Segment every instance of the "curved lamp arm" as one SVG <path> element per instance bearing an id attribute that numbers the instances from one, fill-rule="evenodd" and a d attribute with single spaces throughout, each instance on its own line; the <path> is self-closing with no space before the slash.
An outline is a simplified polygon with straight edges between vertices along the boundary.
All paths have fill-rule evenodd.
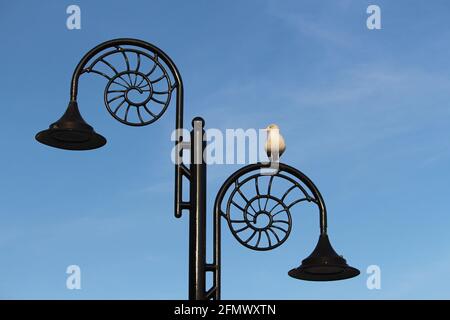
<path id="1" fill-rule="evenodd" d="M 220 255 L 221 250 L 220 241 L 221 217 L 226 219 L 233 235 L 241 244 L 253 250 L 263 251 L 277 248 L 286 241 L 290 233 L 292 224 L 290 210 L 292 206 L 303 201 L 313 202 L 318 206 L 320 215 L 320 234 L 318 242 L 314 250 L 307 258 L 303 260 L 300 266 L 289 271 L 289 276 L 302 280 L 317 281 L 327 281 L 347 279 L 359 275 L 359 270 L 349 266 L 344 258 L 336 253 L 329 240 L 327 233 L 327 211 L 323 198 L 315 184 L 302 172 L 288 165 L 280 163 L 278 169 L 274 174 L 270 175 L 267 192 L 263 194 L 259 181 L 261 177 L 267 175 L 261 173 L 261 169 L 270 168 L 268 164 L 256 163 L 244 167 L 236 171 L 227 179 L 218 192 L 214 206 L 214 227 L 215 233 L 214 262 L 217 268 L 214 280 L 215 286 L 220 288 Z M 275 196 L 271 186 L 275 177 L 291 184 L 282 196 Z M 289 193 L 297 187 L 304 196 L 293 201 L 289 204 L 286 200 Z M 266 223 L 259 226 L 257 222 L 259 215 L 266 217 Z M 228 196 L 226 212 L 222 212 L 222 206 L 225 196 Z M 251 198 L 243 193 L 249 190 L 254 190 L 254 194 Z M 220 289 L 216 294 L 216 298 L 220 299 Z M 302 183 L 312 195 L 311 197 L 308 192 L 298 181 Z M 271 208 L 267 206 L 268 201 L 272 201 Z M 262 243 L 262 237 L 266 237 L 266 243 Z M 236 203 L 239 196 L 241 200 L 241 204 Z M 277 212 L 273 210 L 278 206 Z"/>
<path id="2" fill-rule="evenodd" d="M 169 56 L 157 47 L 147 42 L 141 40 L 128 38 L 118 38 L 120 39 L 109 40 L 98 45 L 85 54 L 78 64 L 72 76 L 70 96 L 72 101 L 77 101 L 78 85 L 79 77 L 85 72 L 90 72 L 84 68 L 91 59 L 99 53 L 107 49 L 123 45 L 140 47 L 154 53 L 156 58 L 157 59 L 161 59 L 169 68 L 175 80 L 174 88 L 176 88 L 176 114 L 175 129 L 183 129 L 183 111 L 184 95 L 182 78 L 176 66 Z M 189 176 L 188 169 L 182 164 L 176 164 L 175 171 L 175 216 L 181 218 L 182 210 L 187 207 L 182 201 L 182 175 Z M 182 145 L 182 137 L 180 134 L 176 143 L 177 146 Z"/>
<path id="3" fill-rule="evenodd" d="M 286 172 L 297 178 L 300 181 L 308 188 L 313 196 L 309 201 L 316 203 L 319 209 L 320 227 L 320 235 L 327 235 L 327 210 L 322 196 L 315 184 L 302 172 L 290 166 L 283 163 L 279 163 L 279 172 Z M 266 168 L 270 168 L 270 166 L 262 163 L 257 163 L 255 164 L 251 164 L 240 169 L 233 173 L 224 183 L 220 189 L 216 198 L 214 209 L 216 213 L 222 216 L 226 216 L 221 209 L 221 204 L 229 188 L 238 181 L 239 178 L 251 172 Z"/>
<path id="4" fill-rule="evenodd" d="M 147 50 L 155 54 L 156 59 L 161 59 L 169 68 L 175 80 L 174 88 L 175 86 L 177 88 L 176 123 L 176 129 L 182 128 L 183 122 L 183 83 L 179 72 L 176 66 L 169 56 L 157 47 L 147 42 L 138 39 L 126 38 L 118 38 L 101 43 L 92 49 L 84 55 L 76 67 L 72 76 L 70 98 L 71 96 L 71 100 L 76 101 L 78 92 L 78 84 L 79 78 L 84 72 L 88 72 L 90 71 L 85 69 L 88 62 L 100 52 L 110 48 L 117 48 L 123 45 L 139 47 Z"/>
<path id="5" fill-rule="evenodd" d="M 141 126 L 149 124 L 159 119 L 169 105 L 172 93 L 176 90 L 176 116 L 175 127 L 178 131 L 183 128 L 183 81 L 176 66 L 169 56 L 156 46 L 142 40 L 127 38 L 120 38 L 101 43 L 85 54 L 76 67 L 73 73 L 71 84 L 69 105 L 64 115 L 48 129 L 37 134 L 36 139 L 42 143 L 59 148 L 73 150 L 86 150 L 101 147 L 106 143 L 106 139 L 97 133 L 84 120 L 79 112 L 77 101 L 79 79 L 82 74 L 91 72 L 101 75 L 109 80 L 108 84 L 105 90 L 105 104 L 113 117 L 125 124 L 135 126 Z M 130 73 L 148 83 L 148 102 L 151 98 L 157 103 L 165 105 L 159 114 L 152 113 L 143 102 L 135 104 L 140 122 L 127 121 L 129 107 L 128 105 L 124 120 L 118 117 L 109 104 L 115 98 L 109 99 L 108 94 L 117 90 L 108 91 L 109 86 L 115 83 L 117 77 L 130 76 Z M 189 203 L 182 200 L 182 177 L 190 177 L 189 169 L 181 162 L 175 164 L 175 217 L 181 217 L 182 209 L 189 209 Z M 157 67 L 162 71 L 168 83 L 166 102 L 159 101 L 151 95 L 162 93 L 154 90 L 148 77 Z M 126 71 L 120 72 L 109 62 L 103 59 L 112 54 L 121 54 L 127 65 Z M 154 63 L 154 68 L 146 75 L 138 70 L 141 65 L 141 57 L 145 56 Z M 100 60 L 114 72 L 115 76 L 111 77 L 93 68 Z M 132 70 L 126 52 L 132 52 L 136 54 L 138 60 L 136 68 Z M 177 133 L 176 144 L 178 155 L 180 157 L 184 147 L 182 135 Z M 134 89 L 143 92 L 135 83 L 130 83 L 130 88 L 123 90 L 123 100 L 128 99 L 128 91 Z M 140 111 L 141 106 L 151 115 L 152 119 L 144 121 Z M 173 83 L 168 74 L 166 66 L 173 78 Z M 96 56 L 92 63 L 87 65 Z M 164 78 L 160 77 L 158 81 Z"/>

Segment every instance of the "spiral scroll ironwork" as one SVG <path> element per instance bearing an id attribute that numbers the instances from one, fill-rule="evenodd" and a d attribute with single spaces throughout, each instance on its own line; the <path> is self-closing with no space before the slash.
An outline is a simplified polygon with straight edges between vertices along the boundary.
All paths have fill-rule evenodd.
<path id="1" fill-rule="evenodd" d="M 246 167 L 232 175 L 222 187 L 219 193 L 216 203 L 216 209 L 227 221 L 232 234 L 241 244 L 251 249 L 261 251 L 274 249 L 284 243 L 289 236 L 292 228 L 292 221 L 291 210 L 293 206 L 304 201 L 316 203 L 321 210 L 325 211 L 322 198 L 315 187 L 306 176 L 297 170 L 282 164 L 277 172 L 269 176 L 261 174 L 262 164 L 255 164 Z M 314 187 L 310 189 L 309 182 Z"/>
<path id="2" fill-rule="evenodd" d="M 116 46 L 102 53 L 83 69 L 81 73 L 93 73 L 101 75 L 108 80 L 104 93 L 104 100 L 106 108 L 114 118 L 122 123 L 133 126 L 142 126 L 150 124 L 157 120 L 163 115 L 170 103 L 172 91 L 177 86 L 171 79 L 164 64 L 158 58 L 157 53 L 147 52 L 140 48 Z"/>

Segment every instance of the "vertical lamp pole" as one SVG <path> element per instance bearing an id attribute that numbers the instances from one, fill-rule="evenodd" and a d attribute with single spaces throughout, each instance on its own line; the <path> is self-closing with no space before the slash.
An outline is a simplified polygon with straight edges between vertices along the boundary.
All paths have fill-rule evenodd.
<path id="1" fill-rule="evenodd" d="M 192 122 L 193 128 L 191 132 L 191 159 L 190 170 L 192 179 L 190 186 L 190 200 L 192 207 L 190 211 L 189 226 L 189 300 L 204 300 L 206 291 L 206 210 L 206 186 L 207 182 L 206 175 L 206 164 L 203 160 L 203 153 L 206 144 L 203 138 L 205 133 L 204 128 L 204 120 L 200 118 L 194 118 Z"/>
<path id="2" fill-rule="evenodd" d="M 234 237 L 243 245 L 253 250 L 262 251 L 274 249 L 285 242 L 291 231 L 291 210 L 297 203 L 308 202 L 315 204 L 319 208 L 320 234 L 317 246 L 298 268 L 289 271 L 290 276 L 301 280 L 322 281 L 340 280 L 357 276 L 360 271 L 347 265 L 346 260 L 335 252 L 329 241 L 327 233 L 326 209 L 322 196 L 311 180 L 301 172 L 280 162 L 278 170 L 267 176 L 261 172 L 269 165 L 260 163 L 247 165 L 234 173 L 226 180 L 216 196 L 213 213 L 213 263 L 206 262 L 207 192 L 207 170 L 203 156 L 206 145 L 205 134 L 205 121 L 199 117 L 193 119 L 190 142 L 185 142 L 180 132 L 183 128 L 183 82 L 176 66 L 167 54 L 152 44 L 141 40 L 124 38 L 107 41 L 93 48 L 79 62 L 72 77 L 69 105 L 61 118 L 47 129 L 38 133 L 35 138 L 45 145 L 68 150 L 87 150 L 99 148 L 106 144 L 106 139 L 85 122 L 79 111 L 77 100 L 79 77 L 85 73 L 96 73 L 108 80 L 104 93 L 105 107 L 114 118 L 124 124 L 132 126 L 144 126 L 159 120 L 170 104 L 172 95 L 175 94 L 176 114 L 175 128 L 179 130 L 176 143 L 177 157 L 182 158 L 184 150 L 190 149 L 190 163 L 189 168 L 180 160 L 175 163 L 175 217 L 180 218 L 184 209 L 189 211 L 189 300 L 221 299 L 221 218 L 225 218 Z M 290 185 L 284 193 L 276 194 L 273 185 L 279 180 Z M 189 181 L 189 201 L 183 199 L 183 177 Z M 213 272 L 213 283 L 210 289 L 206 287 L 206 272 Z M 120 67 L 112 63 L 118 56 L 123 62 Z M 250 186 L 253 191 L 248 195 L 244 189 Z M 297 196 L 292 200 L 287 200 L 295 191 Z"/>

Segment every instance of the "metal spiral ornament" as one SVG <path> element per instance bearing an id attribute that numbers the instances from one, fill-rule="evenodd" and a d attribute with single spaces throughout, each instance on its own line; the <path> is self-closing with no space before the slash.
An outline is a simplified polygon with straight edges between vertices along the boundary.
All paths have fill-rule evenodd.
<path id="1" fill-rule="evenodd" d="M 292 208 L 297 204 L 305 201 L 314 203 L 321 208 L 322 200 L 320 195 L 306 185 L 303 181 L 311 181 L 299 171 L 282 163 L 279 170 L 270 175 L 261 174 L 264 164 L 254 164 L 243 168 L 231 176 L 222 187 L 216 200 L 216 210 L 227 220 L 231 233 L 241 244 L 251 249 L 262 251 L 274 249 L 283 244 L 289 236 L 292 228 Z"/>
<path id="2" fill-rule="evenodd" d="M 147 52 L 140 48 L 116 46 L 94 59 L 90 65 L 83 69 L 83 73 L 93 73 L 98 74 L 104 77 L 108 80 L 104 93 L 104 99 L 105 105 L 110 114 L 117 120 L 124 124 L 135 126 L 144 126 L 153 123 L 163 115 L 170 103 L 172 91 L 175 87 L 164 64 L 158 58 L 157 53 Z"/>

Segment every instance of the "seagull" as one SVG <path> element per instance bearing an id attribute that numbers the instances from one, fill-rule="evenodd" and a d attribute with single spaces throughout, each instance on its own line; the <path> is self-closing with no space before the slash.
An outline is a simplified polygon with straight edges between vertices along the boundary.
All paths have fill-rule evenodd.
<path id="1" fill-rule="evenodd" d="M 284 152 L 286 148 L 285 142 L 283 137 L 280 133 L 279 128 L 276 124 L 271 124 L 265 129 L 268 133 L 267 134 L 267 138 L 265 146 L 265 150 L 268 156 L 271 160 L 274 160 L 274 156 L 279 159 Z"/>

